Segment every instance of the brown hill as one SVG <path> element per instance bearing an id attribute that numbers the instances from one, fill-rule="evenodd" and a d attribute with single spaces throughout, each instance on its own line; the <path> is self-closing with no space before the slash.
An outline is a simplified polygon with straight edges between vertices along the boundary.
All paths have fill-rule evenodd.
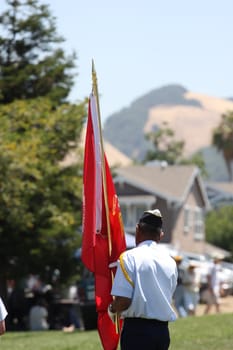
<path id="1" fill-rule="evenodd" d="M 154 131 L 160 127 L 164 121 L 169 125 L 167 126 L 174 130 L 177 140 L 183 140 L 185 144 L 184 154 L 186 157 L 198 151 L 202 153 L 209 179 L 215 181 L 228 181 L 228 176 L 226 166 L 221 153 L 211 146 L 213 129 L 217 127 L 221 120 L 221 115 L 226 112 L 233 109 L 233 103 L 232 99 L 228 99 L 213 97 L 198 93 L 191 92 L 179 85 L 174 84 L 155 89 L 133 101 L 129 106 L 122 109 L 107 118 L 104 125 L 104 138 L 123 153 L 132 159 L 139 162 L 144 160 L 147 152 L 155 147 L 144 136 L 150 131 Z"/>
<path id="2" fill-rule="evenodd" d="M 222 114 L 229 110 L 233 110 L 233 101 L 208 96 L 191 92 L 186 92 L 184 96 L 187 100 L 194 99 L 200 102 L 200 106 L 184 105 L 178 105 L 172 106 L 164 105 L 153 107 L 148 111 L 148 118 L 145 124 L 144 133 L 148 133 L 150 131 L 156 126 L 160 127 L 163 122 L 167 122 L 168 126 L 175 131 L 176 137 L 185 141 L 185 155 L 189 155 L 207 146 L 211 145 L 211 141 L 213 129 L 217 127 L 221 119 L 221 114 Z"/>

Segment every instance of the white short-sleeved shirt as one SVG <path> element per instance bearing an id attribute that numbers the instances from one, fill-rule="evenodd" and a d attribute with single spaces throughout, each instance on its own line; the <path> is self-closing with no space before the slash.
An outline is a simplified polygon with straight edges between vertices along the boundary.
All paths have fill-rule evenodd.
<path id="1" fill-rule="evenodd" d="M 33 330 L 45 330 L 49 328 L 49 326 L 46 319 L 47 319 L 48 313 L 46 308 L 42 306 L 36 305 L 32 307 L 29 314 L 29 319 L 30 329 Z"/>
<path id="2" fill-rule="evenodd" d="M 211 276 L 211 287 L 214 289 L 220 288 L 221 281 L 219 272 L 220 270 L 220 266 L 219 264 L 215 264 L 213 263 L 209 268 L 208 274 Z"/>
<path id="3" fill-rule="evenodd" d="M 177 318 L 176 314 L 171 305 L 172 297 L 176 287 L 177 281 L 177 269 L 175 261 L 166 252 L 158 250 L 158 244 L 150 239 L 141 243 L 135 248 L 127 251 L 122 254 L 118 263 L 117 270 L 113 284 L 111 294 L 115 296 L 122 296 L 132 299 L 130 307 L 121 314 L 123 318 L 130 317 L 136 317 L 152 319 L 156 319 L 164 321 L 173 321 Z"/>
<path id="4" fill-rule="evenodd" d="M 7 312 L 4 304 L 3 303 L 1 297 L 0 300 L 0 321 L 3 321 L 6 317 L 8 313 Z"/>

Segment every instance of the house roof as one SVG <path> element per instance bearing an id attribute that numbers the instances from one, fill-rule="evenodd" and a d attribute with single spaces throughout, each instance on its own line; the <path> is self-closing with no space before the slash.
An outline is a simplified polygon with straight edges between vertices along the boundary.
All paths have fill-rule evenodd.
<path id="1" fill-rule="evenodd" d="M 195 180 L 198 182 L 205 205 L 208 207 L 209 205 L 208 199 L 200 177 L 198 168 L 191 165 L 175 165 L 171 166 L 145 165 L 137 165 L 131 166 L 116 169 L 117 176 L 114 182 L 125 182 L 130 184 L 143 190 L 165 199 L 168 200 L 181 203 L 185 200 Z"/>
<path id="2" fill-rule="evenodd" d="M 222 205 L 225 204 L 225 205 L 230 204 L 233 202 L 233 183 L 231 182 L 208 182 L 210 183 L 206 183 L 206 190 L 208 194 L 209 200 L 213 207 L 217 207 Z"/>
<path id="3" fill-rule="evenodd" d="M 226 194 L 232 195 L 233 197 L 233 183 L 231 182 L 211 182 L 206 184 L 206 187 L 216 191 L 216 192 L 220 192 Z"/>

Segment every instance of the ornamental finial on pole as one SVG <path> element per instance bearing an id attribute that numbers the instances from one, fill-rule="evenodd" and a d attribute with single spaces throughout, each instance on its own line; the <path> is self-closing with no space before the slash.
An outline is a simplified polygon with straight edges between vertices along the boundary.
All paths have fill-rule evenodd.
<path id="1" fill-rule="evenodd" d="M 97 76 L 94 63 L 94 61 L 92 58 L 92 92 L 96 98 L 97 110 L 98 114 L 99 126 L 100 132 L 102 133 L 101 124 L 101 116 L 100 111 L 99 98 L 98 85 L 97 80 Z M 102 137 L 102 135 L 101 134 L 101 139 Z"/>
<path id="2" fill-rule="evenodd" d="M 95 67 L 93 58 L 92 61 L 92 91 L 94 95 L 98 98 L 98 93 L 97 78 Z"/>

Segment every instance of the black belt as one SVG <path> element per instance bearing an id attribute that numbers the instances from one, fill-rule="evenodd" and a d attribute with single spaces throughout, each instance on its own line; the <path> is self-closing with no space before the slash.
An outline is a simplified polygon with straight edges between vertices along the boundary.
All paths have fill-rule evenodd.
<path id="1" fill-rule="evenodd" d="M 168 325 L 168 321 L 164 321 L 155 319 L 137 318 L 131 317 L 133 318 L 125 318 L 124 321 L 132 323 L 142 323 L 149 324 L 147 323 L 158 325 Z"/>

